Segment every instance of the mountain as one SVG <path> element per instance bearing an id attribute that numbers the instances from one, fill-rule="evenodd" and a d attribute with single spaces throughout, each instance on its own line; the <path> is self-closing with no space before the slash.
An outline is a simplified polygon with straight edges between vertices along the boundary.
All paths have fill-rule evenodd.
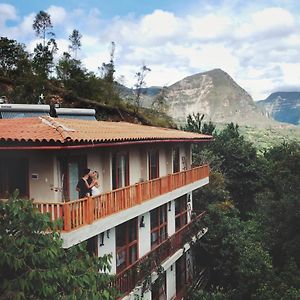
<path id="1" fill-rule="evenodd" d="M 274 123 L 271 119 L 266 117 L 256 105 L 251 96 L 232 79 L 227 73 L 220 69 L 215 69 L 210 71 L 189 76 L 168 87 L 165 92 L 165 96 L 169 109 L 168 114 L 180 123 L 184 123 L 188 114 L 199 113 L 205 115 L 204 120 L 208 121 L 210 120 L 216 123 L 223 123 L 234 122 L 243 125 L 261 125 L 263 126 Z"/>
<path id="2" fill-rule="evenodd" d="M 272 93 L 269 97 L 264 100 L 258 101 L 257 104 L 262 110 L 265 114 L 265 115 L 273 118 L 278 121 L 298 125 L 300 124 L 300 92 L 275 92 L 277 93 Z"/>

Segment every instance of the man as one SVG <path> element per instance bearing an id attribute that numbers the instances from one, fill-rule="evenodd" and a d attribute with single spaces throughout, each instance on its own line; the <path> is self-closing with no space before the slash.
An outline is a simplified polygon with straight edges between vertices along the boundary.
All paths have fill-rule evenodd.
<path id="1" fill-rule="evenodd" d="M 79 193 L 79 198 L 83 198 L 87 197 L 91 195 L 92 181 L 91 177 L 92 173 L 90 169 L 86 168 L 83 173 L 83 175 L 79 180 L 77 184 L 76 189 Z"/>

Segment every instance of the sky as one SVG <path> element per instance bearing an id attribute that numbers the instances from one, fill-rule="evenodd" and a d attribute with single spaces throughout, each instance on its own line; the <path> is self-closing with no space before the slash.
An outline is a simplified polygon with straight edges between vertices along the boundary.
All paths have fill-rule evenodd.
<path id="1" fill-rule="evenodd" d="M 131 88 L 136 81 L 135 75 L 144 64 L 151 69 L 145 79 L 147 86 L 168 86 L 190 75 L 220 68 L 226 72 L 256 100 L 263 100 L 275 91 L 300 91 L 300 0 L 294 0 L 125 0 L 87 0 L 83 1 L 73 0 L 8 0 L 0 3 L 0 35 L 25 44 L 28 51 L 32 52 L 38 40 L 32 28 L 33 21 L 37 13 L 42 10 L 50 14 L 58 47 L 57 60 L 68 48 L 69 42 L 68 38 L 75 28 L 82 34 L 82 46 L 77 56 L 87 69 L 100 75 L 99 70 L 103 62 L 108 62 L 112 40 L 115 44 L 115 55 L 116 79 Z"/>

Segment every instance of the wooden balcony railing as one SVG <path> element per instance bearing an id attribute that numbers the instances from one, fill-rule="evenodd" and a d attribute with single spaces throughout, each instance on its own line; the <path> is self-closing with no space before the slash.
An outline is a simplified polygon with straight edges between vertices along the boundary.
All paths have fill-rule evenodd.
<path id="1" fill-rule="evenodd" d="M 122 295 L 127 294 L 135 288 L 139 283 L 140 285 L 144 278 L 160 266 L 166 259 L 172 255 L 181 248 L 183 248 L 184 244 L 191 241 L 193 237 L 199 233 L 201 229 L 197 223 L 205 214 L 205 212 L 203 212 L 196 216 L 191 222 L 187 224 L 152 250 L 147 254 L 138 260 L 133 264 L 122 271 L 116 276 L 116 280 L 114 284 L 115 287 Z"/>
<path id="2" fill-rule="evenodd" d="M 102 194 L 98 196 L 85 198 L 67 202 L 34 202 L 39 211 L 43 213 L 49 213 L 52 220 L 62 219 L 63 223 L 62 231 L 70 231 L 78 228 L 84 225 L 90 224 L 95 221 L 113 214 L 127 209 L 156 197 L 167 193 L 191 183 L 192 183 L 209 176 L 209 167 L 206 165 L 197 167 L 192 169 L 172 174 L 152 180 L 139 183 Z"/>

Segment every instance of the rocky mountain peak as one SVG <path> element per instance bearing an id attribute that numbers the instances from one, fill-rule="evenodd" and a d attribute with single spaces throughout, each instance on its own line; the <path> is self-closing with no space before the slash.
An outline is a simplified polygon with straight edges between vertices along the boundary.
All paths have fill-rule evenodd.
<path id="1" fill-rule="evenodd" d="M 213 70 L 189 76 L 177 82 L 169 87 L 166 94 L 169 107 L 169 114 L 181 123 L 185 122 L 186 118 L 189 114 L 196 113 L 204 114 L 206 121 L 212 120 L 213 122 L 220 123 L 235 122 L 241 124 L 254 124 L 267 122 L 271 122 L 268 118 L 264 117 L 260 110 L 256 106 L 251 96 L 232 79 L 230 75 L 220 69 Z"/>

